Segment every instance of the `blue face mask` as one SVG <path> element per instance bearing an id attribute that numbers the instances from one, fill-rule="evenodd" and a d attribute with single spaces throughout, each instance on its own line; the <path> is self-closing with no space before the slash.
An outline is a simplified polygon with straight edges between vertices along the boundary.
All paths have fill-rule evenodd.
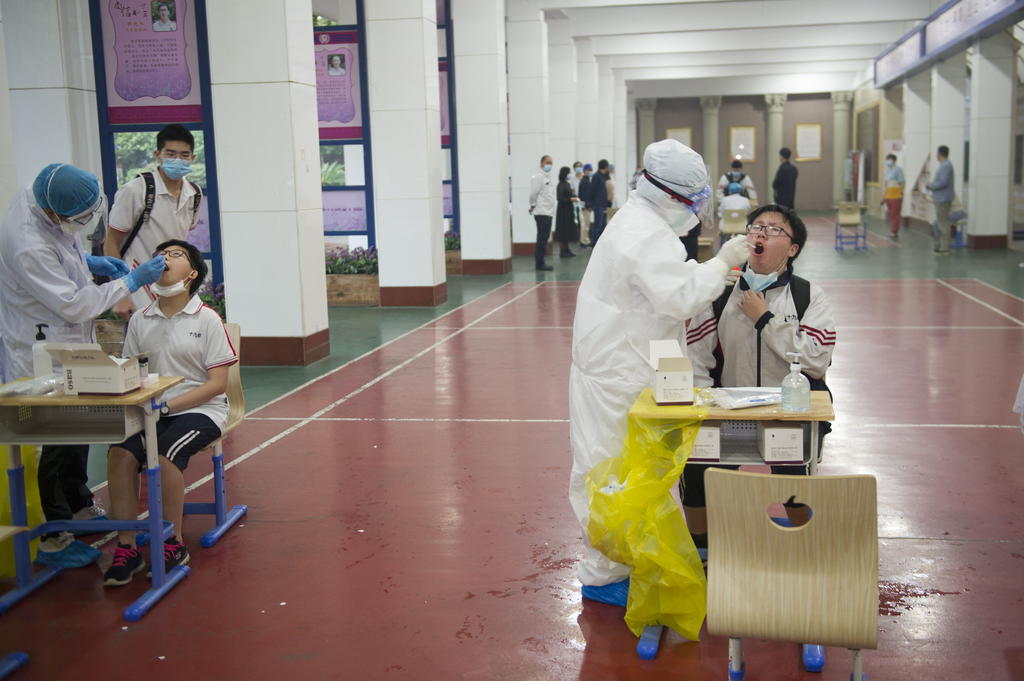
<path id="1" fill-rule="evenodd" d="M 164 174 L 168 177 L 173 180 L 181 179 L 191 171 L 191 162 L 185 161 L 181 159 L 164 159 L 161 164 Z"/>
<path id="2" fill-rule="evenodd" d="M 768 274 L 759 274 L 748 268 L 743 274 L 743 278 L 751 289 L 756 292 L 760 292 L 766 289 L 770 286 L 777 280 L 778 276 L 775 272 Z"/>
<path id="3" fill-rule="evenodd" d="M 546 164 L 542 166 L 542 170 L 545 172 L 550 172 L 552 168 L 552 164 Z"/>

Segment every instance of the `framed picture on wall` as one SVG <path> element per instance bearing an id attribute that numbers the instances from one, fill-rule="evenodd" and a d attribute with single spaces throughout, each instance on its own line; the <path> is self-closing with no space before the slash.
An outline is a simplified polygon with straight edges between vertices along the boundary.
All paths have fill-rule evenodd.
<path id="1" fill-rule="evenodd" d="M 692 147 L 692 127 L 681 127 L 679 128 L 669 128 L 665 130 L 665 138 L 675 139 L 688 147 Z"/>
<path id="2" fill-rule="evenodd" d="M 798 162 L 805 161 L 818 161 L 822 160 L 822 128 L 821 124 L 813 123 L 804 123 L 795 125 L 795 138 L 796 154 L 794 160 Z"/>
<path id="3" fill-rule="evenodd" d="M 729 129 L 729 154 L 731 160 L 749 161 L 752 162 L 756 161 L 755 145 L 756 143 L 756 130 L 754 126 L 731 126 Z"/>

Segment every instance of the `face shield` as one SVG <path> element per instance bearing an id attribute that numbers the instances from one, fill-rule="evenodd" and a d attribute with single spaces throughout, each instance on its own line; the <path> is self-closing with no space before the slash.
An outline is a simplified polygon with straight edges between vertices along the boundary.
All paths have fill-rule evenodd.
<path id="1" fill-rule="evenodd" d="M 105 196 L 101 193 L 95 203 L 87 210 L 77 215 L 70 217 L 60 217 L 61 227 L 67 232 L 71 234 L 76 234 L 83 231 L 87 231 L 91 232 L 95 230 L 100 221 L 106 219 L 106 203 Z"/>

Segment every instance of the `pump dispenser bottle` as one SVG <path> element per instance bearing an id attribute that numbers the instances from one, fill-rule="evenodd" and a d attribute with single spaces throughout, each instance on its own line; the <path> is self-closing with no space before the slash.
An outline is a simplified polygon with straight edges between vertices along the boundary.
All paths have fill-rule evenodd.
<path id="1" fill-rule="evenodd" d="M 801 372 L 801 366 L 799 362 L 800 353 L 788 352 L 787 357 L 791 358 L 790 372 L 783 380 L 781 386 L 781 407 L 783 411 L 792 412 L 810 412 L 810 385 L 808 380 Z"/>
<path id="2" fill-rule="evenodd" d="M 49 328 L 47 323 L 35 324 L 37 331 L 32 348 L 33 369 L 34 377 L 47 376 L 53 374 L 53 361 L 51 356 L 45 348 L 46 338 L 43 328 Z"/>

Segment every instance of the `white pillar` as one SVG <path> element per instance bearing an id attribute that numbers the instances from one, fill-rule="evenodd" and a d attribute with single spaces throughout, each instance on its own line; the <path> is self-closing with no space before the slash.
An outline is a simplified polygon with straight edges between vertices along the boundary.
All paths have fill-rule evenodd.
<path id="1" fill-rule="evenodd" d="M 929 150 L 934 160 L 936 148 L 940 145 L 948 145 L 950 152 L 949 159 L 955 171 L 955 191 L 962 200 L 967 199 L 963 194 L 964 145 L 967 129 L 966 113 L 964 104 L 966 96 L 966 52 L 962 51 L 943 61 L 933 65 L 931 69 L 931 129 Z"/>
<path id="2" fill-rule="evenodd" d="M 904 145 L 902 162 L 907 183 L 903 202 L 902 215 L 911 215 L 912 189 L 927 158 L 931 158 L 931 169 L 935 168 L 935 149 L 932 144 L 930 127 L 931 115 L 931 75 L 927 70 L 905 79 L 903 83 L 903 108 L 904 114 L 903 135 Z M 962 101 L 958 106 L 963 109 Z"/>
<path id="3" fill-rule="evenodd" d="M 0 4 L 0 211 L 5 212 L 10 204 L 18 188 L 15 159 L 15 151 L 13 138 L 11 108 L 7 74 L 7 60 L 4 48 L 5 41 L 4 36 L 5 24 Z"/>
<path id="4" fill-rule="evenodd" d="M 508 0 L 506 25 L 508 53 L 509 123 L 511 146 L 512 224 L 513 255 L 533 255 L 536 241 L 536 225 L 529 211 L 529 178 L 538 171 L 541 157 L 549 153 L 549 103 L 547 39 L 547 30 L 539 0 Z"/>
<path id="5" fill-rule="evenodd" d="M 375 227 L 380 260 L 381 304 L 431 306 L 447 300 L 443 234 L 439 90 L 437 83 L 438 43 L 434 3 L 421 0 L 392 0 L 386 3 L 372 2 L 364 3 L 374 186 Z"/>
<path id="6" fill-rule="evenodd" d="M 27 185 L 45 165 L 52 162 L 69 162 L 102 177 L 88 4 L 87 0 L 40 0 L 31 2 L 3 0 L 6 60 L 11 113 L 7 120 L 12 121 L 17 185 Z"/>
<path id="7" fill-rule="evenodd" d="M 1016 50 L 1012 38 L 1004 31 L 977 42 L 974 54 L 971 83 L 970 138 L 970 176 L 968 180 L 968 243 L 971 248 L 1005 248 L 1011 227 L 1011 175 L 1013 128 L 1015 105 L 1014 90 Z"/>
<path id="8" fill-rule="evenodd" d="M 594 57 L 592 43 L 589 38 L 575 39 L 577 59 L 577 144 L 576 159 L 596 166 L 598 159 L 597 143 L 598 135 L 598 74 L 597 63 Z"/>
<path id="9" fill-rule="evenodd" d="M 330 353 L 327 311 L 316 101 L 310 0 L 266 0 L 251 14 L 251 3 L 236 0 L 206 3 L 209 38 L 211 88 L 218 167 L 218 179 L 225 288 L 229 321 L 239 323 L 247 344 L 243 356 L 267 358 L 259 364 L 306 364 Z M 238 16 L 247 15 L 244 38 L 238 34 Z M 260 50 L 241 49 L 243 44 L 259 44 Z"/>
<path id="10" fill-rule="evenodd" d="M 635 169 L 642 167 L 642 148 L 638 149 L 638 120 L 636 102 L 627 91 L 626 144 L 626 152 L 627 164 L 630 174 L 630 180 Z"/>
<path id="11" fill-rule="evenodd" d="M 598 67 L 598 84 L 597 109 L 598 113 L 597 134 L 597 153 L 598 159 L 606 159 L 610 162 L 614 163 L 614 142 L 613 117 L 615 90 L 615 80 L 610 65 L 609 57 L 599 57 L 597 61 Z M 595 164 L 595 173 L 597 169 Z"/>
<path id="12" fill-rule="evenodd" d="M 628 184 L 634 170 L 632 157 L 627 156 L 627 137 L 629 133 L 627 117 L 627 92 L 625 82 L 621 76 L 616 76 L 614 83 L 613 108 L 612 117 L 614 146 L 613 151 L 613 163 L 615 167 L 614 197 L 617 206 L 623 206 L 628 192 Z"/>
<path id="13" fill-rule="evenodd" d="M 837 203 L 845 200 L 844 179 L 845 161 L 850 150 L 850 112 L 853 99 L 853 93 L 849 91 L 838 91 L 830 93 L 833 105 L 833 202 Z"/>
<path id="14" fill-rule="evenodd" d="M 701 152 L 708 170 L 709 182 L 713 189 L 717 186 L 719 175 L 718 169 L 719 149 L 719 113 L 722 96 L 705 96 L 700 98 L 700 103 L 702 110 L 702 124 L 703 132 Z"/>
<path id="15" fill-rule="evenodd" d="M 461 247 L 464 274 L 502 274 L 511 270 L 511 236 L 509 231 L 508 182 L 509 175 L 507 101 L 504 0 L 451 0 L 454 32 L 453 36 L 458 140 L 459 194 L 461 215 Z"/>
<path id="16" fill-rule="evenodd" d="M 655 112 L 657 101 L 656 99 L 639 99 L 636 103 L 636 110 L 638 133 L 638 140 L 637 144 L 640 158 L 640 162 L 642 165 L 642 155 L 645 148 L 656 140 L 655 121 Z"/>
<path id="17" fill-rule="evenodd" d="M 568 19 L 554 19 L 547 21 L 549 58 L 550 124 L 550 151 L 556 172 L 562 165 L 571 167 L 576 159 L 577 134 L 576 130 L 577 76 L 576 68 L 577 64 L 576 48 L 572 38 Z"/>
<path id="18" fill-rule="evenodd" d="M 784 105 L 787 98 L 787 94 L 766 94 L 765 99 L 767 106 L 767 114 L 765 160 L 765 197 L 761 202 L 775 201 L 768 191 L 771 187 L 778 164 L 779 152 L 783 145 L 783 119 Z"/>

